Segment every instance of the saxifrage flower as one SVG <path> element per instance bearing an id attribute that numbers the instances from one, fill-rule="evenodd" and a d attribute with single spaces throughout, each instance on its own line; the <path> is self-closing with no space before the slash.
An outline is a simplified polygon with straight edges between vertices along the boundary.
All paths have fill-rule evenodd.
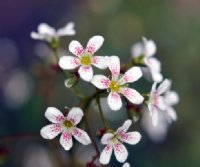
<path id="1" fill-rule="evenodd" d="M 121 94 L 127 98 L 131 103 L 136 104 L 140 104 L 142 103 L 144 99 L 142 95 L 134 89 L 128 87 L 128 83 L 131 83 L 137 81 L 142 75 L 142 73 L 139 67 L 133 67 L 131 68 L 122 75 L 120 75 L 120 61 L 118 57 L 116 56 L 111 56 L 108 65 L 112 75 L 111 79 L 103 75 L 95 75 L 91 81 L 92 84 L 96 87 L 100 89 L 106 89 L 110 92 L 109 93 L 107 100 L 108 104 L 112 110 L 119 110 L 122 106 L 122 101 L 120 95 Z"/>
<path id="2" fill-rule="evenodd" d="M 81 78 L 86 81 L 90 81 L 92 79 L 93 75 L 93 70 L 92 66 L 94 66 L 100 69 L 104 69 L 107 68 L 107 57 L 99 56 L 94 56 L 94 54 L 102 45 L 104 41 L 104 38 L 101 36 L 93 36 L 93 37 L 89 39 L 86 49 L 83 48 L 83 47 L 78 41 L 74 40 L 69 44 L 69 51 L 73 53 L 76 57 L 70 56 L 64 56 L 60 58 L 59 63 L 60 67 L 65 70 L 71 70 L 76 68 L 79 67 L 78 72 Z"/>
<path id="3" fill-rule="evenodd" d="M 76 126 L 81 120 L 83 116 L 83 111 L 80 109 L 82 108 L 74 107 L 71 109 L 66 117 L 56 108 L 54 107 L 48 107 L 45 113 L 45 117 L 50 121 L 53 123 L 42 128 L 40 132 L 41 136 L 46 139 L 51 139 L 55 138 L 58 134 L 62 133 L 60 139 L 60 143 L 64 148 L 65 150 L 69 150 L 73 145 L 72 136 L 78 141 L 84 145 L 87 145 L 91 143 L 91 141 L 87 133 L 84 131 L 76 127 Z"/>
<path id="4" fill-rule="evenodd" d="M 161 71 L 161 64 L 159 60 L 152 56 L 156 53 L 156 45 L 154 41 L 152 40 L 148 40 L 145 38 L 143 38 L 143 43 L 140 42 L 133 45 L 132 48 L 132 57 L 135 58 L 141 57 L 143 62 L 147 67 L 142 67 L 143 75 L 149 79 L 151 78 L 153 81 L 157 82 L 161 82 L 163 78 L 163 77 L 160 71 Z"/>
<path id="5" fill-rule="evenodd" d="M 38 27 L 38 32 L 31 32 L 31 36 L 33 39 L 42 40 L 49 42 L 52 42 L 52 40 L 57 40 L 59 37 L 64 36 L 68 36 L 75 35 L 74 24 L 73 22 L 68 22 L 70 23 L 67 23 L 64 27 L 57 30 L 56 30 L 52 27 L 45 23 L 40 23 Z"/>
<path id="6" fill-rule="evenodd" d="M 127 132 L 132 123 L 132 121 L 130 120 L 126 120 L 123 125 L 116 130 L 118 131 L 111 133 L 105 133 L 101 139 L 101 143 L 105 145 L 106 145 L 102 152 L 100 156 L 100 163 L 105 165 L 109 163 L 113 151 L 114 149 L 114 154 L 116 158 L 119 162 L 124 163 L 126 160 L 128 156 L 128 152 L 125 146 L 122 143 L 124 142 L 133 145 L 137 144 L 140 140 L 141 139 L 141 135 L 140 133 L 136 131 L 132 132 Z"/>

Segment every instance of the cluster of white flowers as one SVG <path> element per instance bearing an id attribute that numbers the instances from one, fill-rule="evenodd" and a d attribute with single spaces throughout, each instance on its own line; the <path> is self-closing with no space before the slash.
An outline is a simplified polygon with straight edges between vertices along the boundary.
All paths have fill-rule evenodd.
<path id="1" fill-rule="evenodd" d="M 169 122 L 177 120 L 177 116 L 175 111 L 171 106 L 178 103 L 179 99 L 177 93 L 173 91 L 170 91 L 171 81 L 167 79 L 164 80 L 156 90 L 156 85 L 163 80 L 163 76 L 161 73 L 161 62 L 152 56 L 156 53 L 156 46 L 154 41 L 143 38 L 143 43 L 138 43 L 132 46 L 132 63 L 129 69 L 125 73 L 121 73 L 120 60 L 118 56 L 100 56 L 94 55 L 98 49 L 102 46 L 104 39 L 102 36 L 97 35 L 90 38 L 85 49 L 83 47 L 78 41 L 74 40 L 69 43 L 69 50 L 74 56 L 67 55 L 60 58 L 58 64 L 62 70 L 71 70 L 76 71 L 81 79 L 93 85 L 97 88 L 108 93 L 107 102 L 111 110 L 116 111 L 120 109 L 123 105 L 121 97 L 122 96 L 134 106 L 139 105 L 143 106 L 146 105 L 149 113 L 152 118 L 153 125 L 156 126 L 158 122 L 158 112 L 166 112 L 168 117 Z M 84 113 L 80 107 L 74 107 L 69 111 L 67 116 L 65 116 L 57 109 L 53 107 L 49 107 L 44 114 L 46 118 L 54 124 L 48 125 L 41 129 L 41 136 L 46 139 L 52 139 L 61 133 L 60 142 L 65 150 L 69 150 L 73 145 L 72 136 L 78 141 L 84 145 L 87 145 L 91 143 L 90 136 L 84 131 L 76 127 L 83 117 Z M 105 129 L 105 133 L 102 134 L 101 143 L 106 146 L 101 153 L 100 158 L 100 163 L 105 165 L 109 163 L 113 149 L 117 160 L 122 163 L 126 161 L 128 156 L 128 152 L 126 148 L 123 144 L 124 142 L 133 145 L 137 144 L 141 138 L 141 134 L 138 132 L 127 132 L 133 121 L 128 119 L 124 123 L 124 124 L 115 131 L 110 129 Z M 67 35 L 75 35 L 74 23 L 68 23 L 65 27 L 58 30 L 57 31 L 53 28 L 44 23 L 41 23 L 38 28 L 38 33 L 32 32 L 31 34 L 32 38 L 42 40 L 51 43 L 54 39 L 59 40 L 59 37 Z M 154 82 L 151 91 L 147 96 L 130 87 L 129 84 L 139 80 L 143 75 Z M 109 69 L 110 73 L 107 76 L 99 74 L 94 74 L 93 66 L 99 69 Z M 130 166 L 130 164 L 126 163 L 122 166 Z"/>

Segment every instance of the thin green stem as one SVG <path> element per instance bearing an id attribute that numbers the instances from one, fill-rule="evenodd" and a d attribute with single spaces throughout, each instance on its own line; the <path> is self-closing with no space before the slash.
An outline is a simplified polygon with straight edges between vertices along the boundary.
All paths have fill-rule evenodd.
<path id="1" fill-rule="evenodd" d="M 99 110 L 100 116 L 103 123 L 105 129 L 108 129 L 108 125 L 104 116 L 102 108 L 100 103 L 100 99 L 99 95 L 96 99 Z"/>
<path id="2" fill-rule="evenodd" d="M 75 87 L 70 88 L 70 89 L 76 96 L 77 94 L 77 98 L 78 97 L 81 99 L 86 97 L 82 94 L 81 93 L 79 89 L 74 86 Z M 54 55 L 55 58 L 57 63 L 59 62 L 59 60 L 58 47 L 54 48 L 52 48 Z M 70 76 L 70 74 L 68 72 L 64 71 L 61 73 L 63 74 L 65 78 L 69 78 Z"/>

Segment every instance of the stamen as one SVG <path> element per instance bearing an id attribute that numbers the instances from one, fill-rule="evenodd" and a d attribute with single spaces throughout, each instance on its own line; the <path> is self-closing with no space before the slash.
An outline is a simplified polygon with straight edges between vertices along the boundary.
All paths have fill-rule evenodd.
<path id="1" fill-rule="evenodd" d="M 119 90 L 120 86 L 116 81 L 111 81 L 109 87 L 111 91 L 117 92 Z"/>
<path id="2" fill-rule="evenodd" d="M 84 65 L 90 65 L 91 63 L 91 54 L 87 54 L 89 53 L 82 55 L 81 58 L 81 64 Z"/>

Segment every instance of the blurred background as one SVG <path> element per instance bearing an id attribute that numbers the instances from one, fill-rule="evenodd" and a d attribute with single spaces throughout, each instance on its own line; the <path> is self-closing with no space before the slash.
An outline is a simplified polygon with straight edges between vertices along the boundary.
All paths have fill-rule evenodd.
<path id="1" fill-rule="evenodd" d="M 7 0 L 5 1 L 0 1 L 0 139 L 0 166 L 7 167 L 51 167 L 70 166 L 69 161 L 72 160 L 72 155 L 76 156 L 75 160 L 78 166 L 84 166 L 89 156 L 94 154 L 92 147 L 82 147 L 77 143 L 70 152 L 65 152 L 63 148 L 55 142 L 59 139 L 57 137 L 52 143 L 42 139 L 39 134 L 39 130 L 45 125 L 49 123 L 44 117 L 44 113 L 47 106 L 54 106 L 62 110 L 67 106 L 71 107 L 77 105 L 77 101 L 72 95 L 64 86 L 64 79 L 61 74 L 57 74 L 51 67 L 51 53 L 48 48 L 43 42 L 34 40 L 30 38 L 30 32 L 37 29 L 38 23 L 45 22 L 56 28 L 60 28 L 70 21 L 75 22 L 76 35 L 63 38 L 61 44 L 63 51 L 67 53 L 69 42 L 73 39 L 79 40 L 85 46 L 90 37 L 97 34 L 104 36 L 105 40 L 103 47 L 97 53 L 101 55 L 118 55 L 123 62 L 127 62 L 131 55 L 130 49 L 133 43 L 140 41 L 143 36 L 152 39 L 156 42 L 158 50 L 156 56 L 162 63 L 162 72 L 167 78 L 171 78 L 173 81 L 172 89 L 177 91 L 180 96 L 180 103 L 175 107 L 178 115 L 178 121 L 172 124 L 168 130 L 167 136 L 164 129 L 163 136 L 156 140 L 156 132 L 153 137 L 148 135 L 142 126 L 134 125 L 133 130 L 138 129 L 143 135 L 142 141 L 137 145 L 132 147 L 128 147 L 130 154 L 127 160 L 135 167 L 200 167 L 200 135 L 199 131 L 200 127 L 199 120 L 200 115 L 199 111 L 200 89 L 199 65 L 200 61 L 200 0 L 194 0 L 101 0 L 58 0 L 54 1 L 44 0 Z M 117 127 L 123 123 L 125 116 L 122 109 L 116 116 L 115 121 L 109 111 L 106 116 L 112 126 Z M 95 123 L 95 128 L 101 127 L 101 122 L 97 114 L 93 113 L 93 123 Z M 145 91 L 150 91 L 150 83 L 138 85 L 138 89 Z M 117 167 L 123 166 L 119 164 L 113 159 L 110 166 Z M 94 90 L 93 88 L 89 91 L 82 90 L 85 94 L 89 94 Z M 84 82 L 82 88 L 87 86 Z"/>

